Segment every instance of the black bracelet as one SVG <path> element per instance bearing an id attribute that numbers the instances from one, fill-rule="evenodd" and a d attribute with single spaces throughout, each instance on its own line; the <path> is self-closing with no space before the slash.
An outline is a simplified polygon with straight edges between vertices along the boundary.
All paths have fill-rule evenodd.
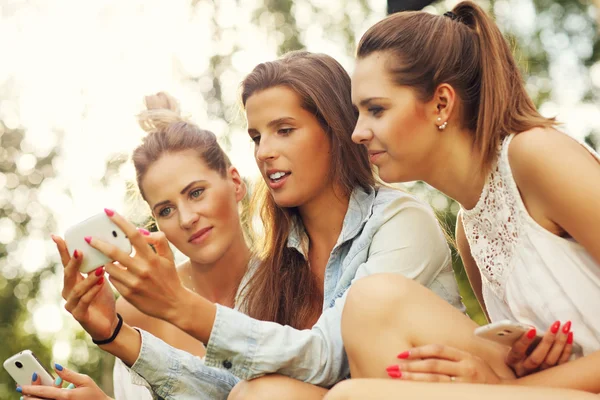
<path id="1" fill-rule="evenodd" d="M 108 344 L 114 341 L 119 333 L 122 327 L 123 323 L 123 319 L 120 314 L 117 313 L 118 323 L 111 337 L 105 340 L 95 340 L 92 338 L 93 343 L 97 345 L 103 345 Z"/>

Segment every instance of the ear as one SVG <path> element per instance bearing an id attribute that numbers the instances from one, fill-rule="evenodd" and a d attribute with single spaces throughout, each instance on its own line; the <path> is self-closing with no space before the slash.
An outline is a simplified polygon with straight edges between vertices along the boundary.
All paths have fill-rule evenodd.
<path id="1" fill-rule="evenodd" d="M 244 198 L 247 192 L 246 184 L 235 167 L 231 166 L 228 170 L 228 174 L 235 188 L 235 193 L 236 201 L 239 202 Z"/>
<path id="2" fill-rule="evenodd" d="M 430 103 L 432 111 L 433 122 L 438 127 L 446 123 L 450 123 L 451 121 L 453 112 L 456 106 L 457 100 L 456 92 L 452 86 L 446 83 L 443 83 L 438 86 L 435 91 L 432 99 Z"/>

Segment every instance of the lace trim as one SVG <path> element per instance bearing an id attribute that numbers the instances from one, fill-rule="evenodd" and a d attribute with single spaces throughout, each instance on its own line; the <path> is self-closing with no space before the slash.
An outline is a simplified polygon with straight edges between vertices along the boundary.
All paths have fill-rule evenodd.
<path id="1" fill-rule="evenodd" d="M 509 136 L 503 141 L 496 164 L 488 176 L 480 197 L 475 207 L 470 210 L 462 209 L 463 225 L 472 255 L 475 260 L 483 278 L 484 284 L 488 285 L 491 291 L 500 298 L 504 300 L 504 293 L 505 283 L 512 267 L 511 262 L 519 241 L 522 224 L 520 214 L 522 207 L 520 196 L 513 179 L 508 162 L 507 150 L 512 136 Z"/>

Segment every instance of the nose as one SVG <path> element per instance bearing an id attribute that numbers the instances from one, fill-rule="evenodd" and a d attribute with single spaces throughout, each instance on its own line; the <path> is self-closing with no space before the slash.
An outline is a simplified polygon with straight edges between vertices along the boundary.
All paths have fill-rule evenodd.
<path id="1" fill-rule="evenodd" d="M 259 143 L 256 147 L 255 156 L 257 161 L 263 162 L 276 159 L 279 153 L 276 150 L 272 139 L 267 136 L 269 135 L 262 135 Z"/>
<path id="2" fill-rule="evenodd" d="M 354 143 L 359 144 L 366 144 L 372 140 L 373 134 L 372 130 L 363 125 L 359 121 L 355 127 L 354 131 L 352 134 L 352 139 Z"/>
<path id="3" fill-rule="evenodd" d="M 189 229 L 193 227 L 198 221 L 200 217 L 198 213 L 193 210 L 189 207 L 184 205 L 183 206 L 179 205 L 179 220 L 180 226 L 184 229 Z"/>

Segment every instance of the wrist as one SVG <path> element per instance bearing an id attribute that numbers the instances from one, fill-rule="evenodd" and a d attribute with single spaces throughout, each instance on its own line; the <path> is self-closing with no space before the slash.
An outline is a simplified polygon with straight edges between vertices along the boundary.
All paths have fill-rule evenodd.
<path id="1" fill-rule="evenodd" d="M 192 320 L 198 317 L 196 312 L 190 310 L 195 310 L 197 299 L 201 297 L 197 294 L 187 289 L 185 289 L 180 291 L 178 298 L 173 303 L 165 315 L 165 319 L 170 323 L 176 326 L 180 329 L 186 332 L 192 325 Z"/>
<path id="2" fill-rule="evenodd" d="M 141 346 L 142 344 L 140 332 L 128 325 L 124 323 L 119 334 L 115 339 L 115 340 L 107 344 L 99 346 L 101 349 L 112 354 L 123 361 L 127 366 L 131 367 L 137 360 L 141 351 Z"/>
<path id="3" fill-rule="evenodd" d="M 216 305 L 203 297 L 186 289 L 181 294 L 177 303 L 177 306 L 172 309 L 173 312 L 169 315 L 168 321 L 193 337 L 205 344 L 208 343 L 216 315 Z"/>

